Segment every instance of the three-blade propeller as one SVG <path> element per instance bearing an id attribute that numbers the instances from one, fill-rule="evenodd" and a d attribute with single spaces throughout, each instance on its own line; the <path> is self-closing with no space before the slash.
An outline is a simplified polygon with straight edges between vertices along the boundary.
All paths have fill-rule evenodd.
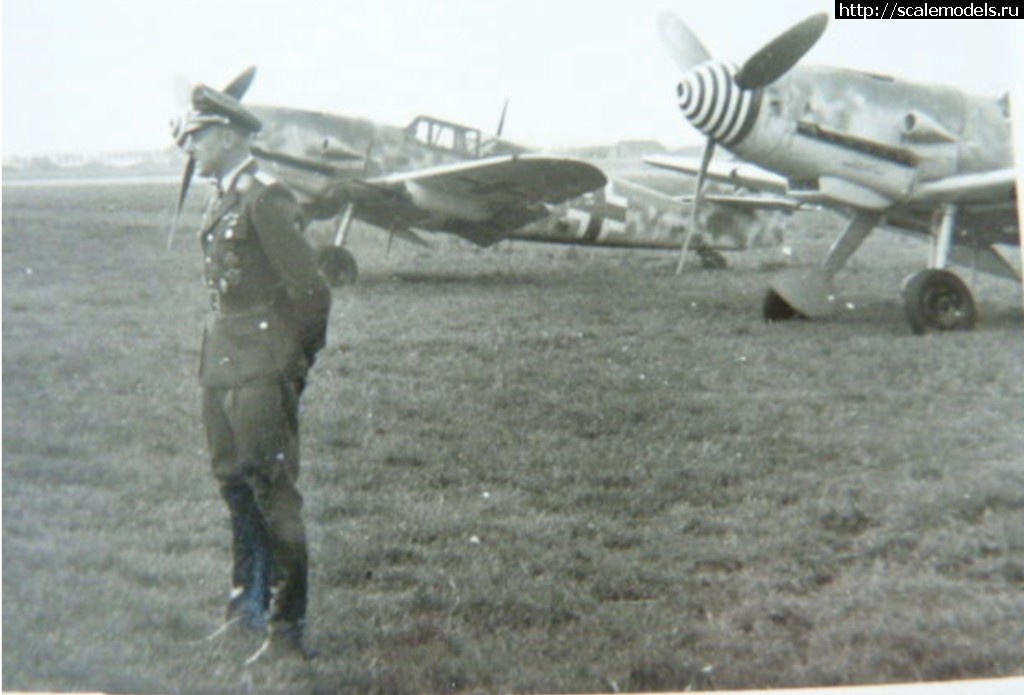
<path id="1" fill-rule="evenodd" d="M 812 48 L 822 35 L 828 22 L 828 14 L 818 13 L 802 20 L 768 42 L 746 60 L 733 79 L 734 86 L 742 91 L 761 89 L 773 83 L 787 73 Z M 709 53 L 693 31 L 683 22 L 673 15 L 666 13 L 658 18 L 658 29 L 664 44 L 674 62 L 685 74 L 712 60 Z M 716 143 L 715 136 L 708 134 L 706 140 L 696 184 L 690 226 L 685 236 L 677 268 L 677 274 L 682 270 L 692 237 L 698 230 L 700 224 L 699 213 L 703 198 L 703 186 Z M 706 110 L 714 111 L 714 103 Z M 714 99 L 713 95 L 707 95 L 707 99 Z"/>
<path id="2" fill-rule="evenodd" d="M 180 217 L 194 173 L 196 164 L 193 156 L 189 153 L 185 166 L 180 186 L 176 209 L 167 241 L 167 248 L 170 249 L 176 232 Z M 241 99 L 248 90 L 252 83 L 256 72 L 256 66 L 250 66 L 237 75 L 222 91 L 237 100 Z"/>

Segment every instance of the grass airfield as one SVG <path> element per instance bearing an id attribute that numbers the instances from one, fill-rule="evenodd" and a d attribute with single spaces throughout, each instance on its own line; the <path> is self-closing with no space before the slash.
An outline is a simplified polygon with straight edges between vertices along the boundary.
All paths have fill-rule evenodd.
<path id="1" fill-rule="evenodd" d="M 916 338 L 904 322 L 898 284 L 924 262 L 925 244 L 879 232 L 839 275 L 846 309 L 830 322 L 761 323 L 761 294 L 783 259 L 775 250 L 732 255 L 729 272 L 696 269 L 675 277 L 673 255 L 586 250 L 519 243 L 483 250 L 437 235 L 432 253 L 356 227 L 352 246 L 363 271 L 360 284 L 336 292 L 330 334 L 303 402 L 303 489 L 312 561 L 309 643 L 319 656 L 308 664 L 241 665 L 256 643 L 201 639 L 219 625 L 228 588 L 229 528 L 202 449 L 196 367 L 205 300 L 194 228 L 201 195 L 195 195 L 172 250 L 164 250 L 175 187 L 156 186 L 5 188 L 3 210 L 3 689 L 135 692 L 444 693 L 673 691 L 874 683 L 1024 675 L 1024 351 L 1020 286 L 982 276 L 978 282 L 979 328 L 971 333 Z M 829 217 L 798 215 L 787 238 L 797 261 L 810 262 L 826 249 L 840 223 Z"/>

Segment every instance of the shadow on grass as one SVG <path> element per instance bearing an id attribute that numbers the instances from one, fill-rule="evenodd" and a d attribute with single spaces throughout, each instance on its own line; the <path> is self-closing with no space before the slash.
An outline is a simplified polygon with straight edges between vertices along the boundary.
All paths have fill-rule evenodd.
<path id="1" fill-rule="evenodd" d="M 470 271 L 465 273 L 443 272 L 413 271 L 415 272 L 398 272 L 375 279 L 379 282 L 387 282 L 393 280 L 397 280 L 404 283 L 430 285 L 470 285 L 508 287 L 553 285 L 561 281 L 557 275 L 516 272 L 474 272 Z"/>

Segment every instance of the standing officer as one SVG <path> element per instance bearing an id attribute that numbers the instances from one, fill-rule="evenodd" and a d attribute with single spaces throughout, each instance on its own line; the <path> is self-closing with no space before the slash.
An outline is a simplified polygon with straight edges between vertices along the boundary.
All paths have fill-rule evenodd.
<path id="1" fill-rule="evenodd" d="M 203 391 L 202 416 L 213 473 L 229 510 L 233 539 L 232 587 L 224 626 L 241 625 L 267 634 L 264 642 L 247 664 L 269 655 L 305 655 L 302 638 L 307 602 L 307 550 L 301 496 L 295 485 L 299 472 L 299 401 L 309 369 L 325 340 L 331 296 L 304 238 L 299 206 L 290 191 L 257 168 L 249 143 L 262 124 L 231 95 L 200 84 L 192 92 L 192 111 L 174 128 L 177 143 L 190 157 L 184 185 L 188 183 L 193 167 L 216 182 L 216 191 L 206 210 L 199 233 L 204 259 L 205 280 L 212 302 L 203 340 L 200 374 Z"/>

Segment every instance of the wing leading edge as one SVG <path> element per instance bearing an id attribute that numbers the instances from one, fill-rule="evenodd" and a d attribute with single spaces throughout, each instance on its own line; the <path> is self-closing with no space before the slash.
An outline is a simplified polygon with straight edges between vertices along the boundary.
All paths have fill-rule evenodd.
<path id="1" fill-rule="evenodd" d="M 334 210 L 353 204 L 356 217 L 375 226 L 394 231 L 412 228 L 457 234 L 481 245 L 490 245 L 500 240 L 516 229 L 549 214 L 545 205 L 557 204 L 604 186 L 608 182 L 603 172 L 592 165 L 573 159 L 532 154 L 508 155 L 443 165 L 369 178 L 350 178 L 318 161 L 310 163 L 299 157 L 262 151 L 261 157 L 287 168 L 276 167 L 287 180 L 323 209 Z M 294 169 L 304 174 L 301 178 L 290 174 Z"/>
<path id="2" fill-rule="evenodd" d="M 550 214 L 545 205 L 560 203 L 606 185 L 606 176 L 596 167 L 576 160 L 538 155 L 512 155 L 440 166 L 357 181 L 344 186 L 343 195 L 355 204 L 359 216 L 372 224 L 386 228 L 411 227 L 432 231 L 451 232 L 484 246 L 496 243 L 518 228 Z"/>

